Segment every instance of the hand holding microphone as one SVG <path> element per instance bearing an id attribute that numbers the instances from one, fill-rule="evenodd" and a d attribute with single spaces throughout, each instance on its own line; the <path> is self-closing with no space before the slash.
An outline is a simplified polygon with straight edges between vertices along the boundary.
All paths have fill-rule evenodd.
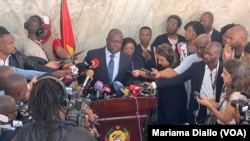
<path id="1" fill-rule="evenodd" d="M 84 82 L 82 86 L 83 86 L 83 89 L 85 89 L 87 85 L 88 84 L 92 81 L 90 80 L 93 80 L 94 71 L 90 69 L 88 71 L 87 69 L 85 81 Z"/>

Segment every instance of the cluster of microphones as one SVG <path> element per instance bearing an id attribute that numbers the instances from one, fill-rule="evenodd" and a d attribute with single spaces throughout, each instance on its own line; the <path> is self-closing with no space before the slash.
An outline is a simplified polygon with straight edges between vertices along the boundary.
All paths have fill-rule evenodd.
<path id="1" fill-rule="evenodd" d="M 94 87 L 90 87 L 90 83 L 93 81 L 94 73 L 94 69 L 98 67 L 100 63 L 98 59 L 93 59 L 89 62 L 85 61 L 83 63 L 77 64 L 72 64 L 77 67 L 77 71 L 82 72 L 83 71 L 85 72 L 84 76 L 86 76 L 84 80 L 80 90 L 78 88 L 78 93 L 81 92 L 83 96 L 92 101 L 105 99 L 114 98 L 118 98 L 128 96 L 138 97 L 139 96 L 153 96 L 152 92 L 148 90 L 146 85 L 143 85 L 143 83 L 137 80 L 138 81 L 133 82 L 125 87 L 122 83 L 118 81 L 114 81 L 113 84 L 112 83 L 115 92 L 112 92 L 111 87 L 111 86 L 102 82 L 98 80 L 95 82 Z M 74 74 L 78 74 L 78 72 L 77 73 Z"/>

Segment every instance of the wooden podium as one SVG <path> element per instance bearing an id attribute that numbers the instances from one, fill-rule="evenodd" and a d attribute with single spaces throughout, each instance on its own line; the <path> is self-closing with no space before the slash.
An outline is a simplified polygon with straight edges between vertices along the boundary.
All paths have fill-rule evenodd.
<path id="1" fill-rule="evenodd" d="M 98 121 L 101 125 L 100 129 L 102 137 L 102 141 L 143 141 L 144 139 L 143 131 L 144 125 L 143 125 L 145 120 L 148 116 L 149 111 L 154 108 L 156 107 L 157 99 L 154 97 L 124 97 L 126 98 L 104 99 L 106 100 L 93 101 L 91 104 L 91 109 L 92 107 L 94 113 L 96 113 L 99 117 Z"/>

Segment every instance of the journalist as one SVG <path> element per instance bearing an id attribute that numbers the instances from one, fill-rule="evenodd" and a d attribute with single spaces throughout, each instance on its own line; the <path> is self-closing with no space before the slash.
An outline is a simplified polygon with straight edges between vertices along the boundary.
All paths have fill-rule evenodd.
<path id="1" fill-rule="evenodd" d="M 221 75 L 222 79 L 223 77 L 224 84 L 222 88 L 222 91 L 219 102 L 214 102 L 210 100 L 206 97 L 205 96 L 201 96 L 201 98 L 197 98 L 197 101 L 201 104 L 205 106 L 214 114 L 217 119 L 217 124 L 228 125 L 237 124 L 236 120 L 235 120 L 234 116 L 236 105 L 242 106 L 242 100 L 246 101 L 246 97 L 240 92 L 244 92 L 246 87 L 246 84 L 244 80 L 248 77 L 245 76 L 247 76 L 244 68 L 240 61 L 236 59 L 231 59 L 227 61 L 226 61 L 224 65 L 223 66 L 223 71 Z"/>
<path id="2" fill-rule="evenodd" d="M 68 111 L 67 106 L 67 97 L 66 90 L 64 84 L 60 80 L 53 77 L 48 76 L 40 79 L 35 83 L 31 91 L 31 93 L 28 106 L 28 110 L 31 114 L 33 121 L 23 126 L 18 135 L 17 140 L 20 141 L 31 141 L 35 140 L 46 141 L 80 141 L 84 140 L 89 141 L 96 141 L 96 139 L 90 131 L 83 127 L 77 127 L 74 123 L 70 121 L 66 121 L 66 115 Z M 88 114 L 86 114 L 86 121 L 93 120 L 93 115 L 92 110 L 88 109 L 84 111 Z"/>

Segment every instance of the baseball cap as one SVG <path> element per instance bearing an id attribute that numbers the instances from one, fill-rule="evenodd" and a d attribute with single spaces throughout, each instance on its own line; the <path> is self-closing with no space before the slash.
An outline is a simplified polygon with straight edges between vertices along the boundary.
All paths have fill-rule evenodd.
<path id="1" fill-rule="evenodd" d="M 245 47 L 244 50 L 245 52 L 250 53 L 250 42 L 248 42 Z"/>
<path id="2" fill-rule="evenodd" d="M 40 16 L 44 23 L 44 25 L 43 25 L 45 29 L 48 29 L 51 25 L 51 24 L 50 20 L 48 16 L 42 15 L 44 16 Z"/>

